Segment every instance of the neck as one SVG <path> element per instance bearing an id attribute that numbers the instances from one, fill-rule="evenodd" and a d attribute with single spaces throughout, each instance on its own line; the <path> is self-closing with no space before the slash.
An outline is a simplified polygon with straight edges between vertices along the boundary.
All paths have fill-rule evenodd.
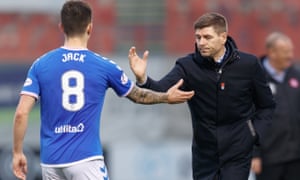
<path id="1" fill-rule="evenodd" d="M 74 49 L 85 49 L 87 48 L 88 38 L 84 37 L 67 37 L 65 38 L 64 47 Z"/>
<path id="2" fill-rule="evenodd" d="M 285 69 L 278 66 L 276 63 L 269 59 L 269 62 L 271 66 L 275 69 L 277 74 L 278 74 L 282 73 Z"/>
<path id="3" fill-rule="evenodd" d="M 218 62 L 222 60 L 225 54 L 226 49 L 224 46 L 213 58 L 215 62 Z"/>

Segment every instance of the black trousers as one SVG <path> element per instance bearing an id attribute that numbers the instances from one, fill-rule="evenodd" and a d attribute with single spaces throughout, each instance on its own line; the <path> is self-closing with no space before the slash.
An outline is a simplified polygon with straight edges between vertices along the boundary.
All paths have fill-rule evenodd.
<path id="1" fill-rule="evenodd" d="M 217 137 L 216 141 L 218 142 L 216 146 L 212 143 L 209 143 L 193 144 L 193 180 L 248 180 L 249 175 L 253 149 L 253 146 L 255 139 L 252 135 L 247 123 L 242 121 L 236 123 L 225 126 L 221 126 L 217 127 Z"/>
<path id="2" fill-rule="evenodd" d="M 250 161 L 246 160 L 243 162 L 232 162 L 228 163 L 225 165 L 218 171 L 206 177 L 196 177 L 194 176 L 193 180 L 248 180 L 250 171 Z"/>
<path id="3" fill-rule="evenodd" d="M 257 175 L 256 179 L 259 180 L 300 180 L 300 158 L 299 160 L 273 165 L 263 165 L 263 169 L 261 174 Z"/>
<path id="4" fill-rule="evenodd" d="M 250 171 L 250 162 L 246 160 L 244 162 L 236 163 L 231 163 L 224 165 L 216 175 L 215 174 L 214 180 L 248 180 L 249 175 Z"/>

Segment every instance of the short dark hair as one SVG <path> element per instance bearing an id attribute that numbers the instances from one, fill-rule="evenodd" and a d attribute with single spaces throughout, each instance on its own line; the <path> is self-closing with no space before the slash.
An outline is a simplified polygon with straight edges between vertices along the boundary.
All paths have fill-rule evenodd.
<path id="1" fill-rule="evenodd" d="M 222 15 L 218 13 L 212 12 L 213 13 L 208 13 L 204 14 L 197 19 L 194 24 L 194 30 L 199 29 L 201 29 L 207 27 L 213 26 L 213 27 L 217 33 L 228 32 L 228 27 L 226 18 Z"/>
<path id="2" fill-rule="evenodd" d="M 90 5 L 86 2 L 78 0 L 68 0 L 63 6 L 61 10 L 61 21 L 64 31 L 64 32 L 67 36 L 71 36 L 83 34 L 85 31 L 89 23 L 91 23 L 92 19 L 92 11 Z"/>

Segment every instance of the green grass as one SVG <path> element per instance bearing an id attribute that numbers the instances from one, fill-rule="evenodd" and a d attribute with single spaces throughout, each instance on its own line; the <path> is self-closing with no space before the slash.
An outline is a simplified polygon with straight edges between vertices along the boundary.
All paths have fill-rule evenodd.
<path id="1" fill-rule="evenodd" d="M 0 124 L 7 123 L 12 123 L 15 111 L 15 107 L 8 107 L 6 108 L 0 108 Z M 32 122 L 38 122 L 40 119 L 39 112 L 39 108 L 35 107 L 30 114 L 29 121 Z"/>

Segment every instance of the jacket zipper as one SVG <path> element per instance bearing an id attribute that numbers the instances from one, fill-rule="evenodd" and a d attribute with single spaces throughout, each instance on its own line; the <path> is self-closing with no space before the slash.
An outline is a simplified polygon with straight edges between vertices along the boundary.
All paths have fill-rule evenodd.
<path id="1" fill-rule="evenodd" d="M 236 52 L 234 52 L 234 54 L 227 59 L 221 66 L 219 69 L 216 69 L 217 77 L 217 90 L 216 94 L 217 93 L 216 112 L 217 113 L 216 115 L 217 123 L 216 121 L 217 125 L 219 121 L 219 107 L 218 109 L 219 101 L 219 93 L 220 89 L 223 90 L 224 90 L 225 86 L 225 82 L 223 82 L 224 84 L 222 85 L 220 81 L 223 71 L 223 69 L 227 63 L 235 58 L 239 57 L 238 56 Z"/>

